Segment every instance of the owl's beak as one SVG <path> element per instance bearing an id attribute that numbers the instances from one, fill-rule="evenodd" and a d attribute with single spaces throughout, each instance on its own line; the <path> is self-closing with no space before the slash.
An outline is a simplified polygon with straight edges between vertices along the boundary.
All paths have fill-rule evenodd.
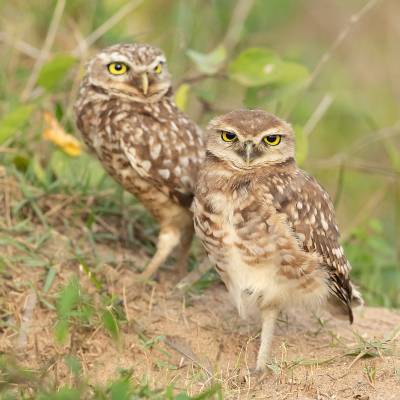
<path id="1" fill-rule="evenodd" d="M 147 73 L 142 73 L 141 76 L 141 83 L 143 94 L 146 96 L 148 92 L 149 82 Z"/>
<path id="2" fill-rule="evenodd" d="M 254 147 L 254 143 L 251 141 L 247 141 L 244 143 L 245 147 L 246 161 L 246 166 L 249 166 L 252 159 L 252 155 Z"/>

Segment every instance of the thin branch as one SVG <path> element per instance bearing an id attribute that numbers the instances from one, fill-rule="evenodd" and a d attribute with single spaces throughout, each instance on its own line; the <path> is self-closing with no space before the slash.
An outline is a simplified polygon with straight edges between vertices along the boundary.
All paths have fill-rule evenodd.
<path id="1" fill-rule="evenodd" d="M 87 49 L 124 18 L 143 3 L 143 0 L 134 0 L 129 2 L 122 7 L 112 16 L 107 20 L 98 28 L 94 31 L 85 39 L 84 44 L 80 43 L 73 51 L 73 55 L 78 55 L 82 53 L 83 48 Z"/>
<path id="2" fill-rule="evenodd" d="M 309 136 L 315 128 L 316 126 L 323 117 L 332 104 L 333 100 L 332 96 L 330 94 L 326 94 L 316 108 L 305 125 L 303 129 L 303 132 L 305 136 Z"/>
<path id="3" fill-rule="evenodd" d="M 243 28 L 245 22 L 254 4 L 254 0 L 238 0 L 234 9 L 232 15 L 229 25 L 224 38 L 221 43 L 226 49 L 228 53 L 234 49 L 239 41 Z"/>
<path id="4" fill-rule="evenodd" d="M 338 159 L 333 161 L 329 159 L 329 162 L 325 160 L 316 161 L 316 162 L 309 163 L 310 166 L 321 169 L 326 168 L 332 168 L 340 166 L 343 166 L 343 168 L 350 169 L 362 172 L 380 175 L 388 179 L 398 181 L 400 180 L 400 173 L 391 169 L 385 168 L 378 164 L 374 164 L 366 162 L 363 160 L 357 160 L 345 161 L 342 159 Z"/>
<path id="5" fill-rule="evenodd" d="M 18 150 L 13 148 L 5 147 L 1 147 L 0 145 L 0 153 L 5 153 L 14 154 L 18 153 Z"/>
<path id="6" fill-rule="evenodd" d="M 67 24 L 68 28 L 72 31 L 73 38 L 74 37 L 77 44 L 76 45 L 74 49 L 71 53 L 73 55 L 78 56 L 81 60 L 84 59 L 87 51 L 87 48 L 85 43 L 85 39 L 81 32 L 80 31 L 77 23 L 74 19 L 70 18 L 67 20 Z"/>
<path id="7" fill-rule="evenodd" d="M 354 154 L 361 150 L 365 147 L 370 147 L 372 143 L 375 143 L 382 140 L 395 136 L 400 135 L 400 120 L 398 120 L 390 127 L 385 127 L 381 129 L 366 136 L 364 136 L 359 140 L 354 143 L 351 147 L 351 153 Z"/>
<path id="8" fill-rule="evenodd" d="M 346 162 L 348 167 L 348 162 L 350 159 L 350 163 L 354 161 L 354 156 L 359 152 L 365 147 L 370 147 L 374 143 L 384 140 L 388 138 L 400 135 L 400 120 L 395 122 L 393 126 L 383 128 L 377 131 L 370 133 L 362 135 L 362 138 L 358 140 L 349 148 L 345 152 L 338 153 L 328 159 L 317 160 L 312 164 L 321 168 L 328 168 L 342 165 Z M 383 169 L 379 164 L 378 169 Z M 391 172 L 397 175 L 396 172 L 392 170 Z M 369 163 L 368 166 L 372 166 Z M 361 159 L 361 163 L 363 162 Z"/>
<path id="9" fill-rule="evenodd" d="M 40 55 L 40 50 L 34 47 L 28 43 L 17 39 L 5 32 L 0 32 L 0 41 L 5 43 L 16 49 L 22 53 L 32 58 L 37 59 Z"/>
<path id="10" fill-rule="evenodd" d="M 328 50 L 328 51 L 323 54 L 313 71 L 308 81 L 306 82 L 304 90 L 307 90 L 313 83 L 319 75 L 324 67 L 327 63 L 332 57 L 334 53 L 340 46 L 351 32 L 354 28 L 367 13 L 373 9 L 380 0 L 370 0 L 357 12 L 350 17 L 348 22 L 346 26 L 342 29 Z"/>
<path id="11" fill-rule="evenodd" d="M 309 78 L 302 87 L 298 95 L 298 99 L 301 99 L 303 95 L 312 85 L 320 74 L 324 67 L 333 56 L 335 52 L 340 46 L 363 17 L 381 0 L 369 0 L 361 9 L 350 17 L 347 24 L 345 26 L 339 33 L 328 50 L 322 55 L 320 59 L 316 65 Z M 288 111 L 287 116 L 291 114 L 298 101 L 296 101 L 290 108 Z"/>
<path id="12" fill-rule="evenodd" d="M 22 101 L 26 101 L 30 97 L 32 90 L 33 90 L 41 70 L 47 57 L 54 42 L 57 31 L 64 11 L 66 0 L 58 0 L 55 8 L 49 28 L 46 37 L 44 44 L 37 59 L 27 83 L 22 93 L 21 98 Z"/>
<path id="13" fill-rule="evenodd" d="M 209 79 L 220 79 L 224 80 L 228 79 L 228 76 L 224 73 L 218 72 L 212 75 L 206 74 L 201 74 L 191 77 L 184 78 L 179 81 L 177 85 L 178 88 L 183 83 L 191 84 L 203 81 Z"/>

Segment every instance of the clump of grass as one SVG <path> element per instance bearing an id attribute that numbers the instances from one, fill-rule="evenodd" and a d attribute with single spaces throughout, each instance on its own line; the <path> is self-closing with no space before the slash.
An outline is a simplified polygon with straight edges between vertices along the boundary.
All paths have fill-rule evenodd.
<path id="1" fill-rule="evenodd" d="M 119 322 L 125 319 L 123 310 L 119 304 L 107 294 L 102 295 L 99 303 L 95 304 L 94 296 L 84 292 L 76 276 L 70 278 L 67 284 L 62 287 L 59 293 L 56 306 L 58 319 L 55 328 L 55 337 L 60 343 L 64 343 L 71 330 L 81 328 L 94 330 L 100 323 L 114 340 L 118 340 L 120 335 Z"/>
<path id="2" fill-rule="evenodd" d="M 393 333 L 387 338 L 383 339 L 373 338 L 365 338 L 359 334 L 355 333 L 354 334 L 357 340 L 356 344 L 349 347 L 346 353 L 347 356 L 353 356 L 355 357 L 349 366 L 349 370 L 359 359 L 363 358 L 378 357 L 383 358 L 384 356 L 388 356 L 393 355 L 396 350 L 396 340 L 400 334 L 400 330 L 398 330 Z"/>
<path id="3" fill-rule="evenodd" d="M 359 227 L 354 230 L 350 238 L 345 245 L 347 254 L 352 263 L 353 268 L 352 273 L 353 278 L 359 285 L 367 304 L 372 305 L 382 305 L 386 307 L 400 307 L 400 293 L 398 289 L 400 286 L 400 278 L 398 260 L 396 254 L 393 250 L 394 243 L 385 234 L 384 228 L 382 222 L 376 219 L 371 219 L 366 227 Z"/>
<path id="4" fill-rule="evenodd" d="M 364 374 L 367 378 L 369 384 L 374 388 L 377 374 L 377 370 L 375 366 L 371 365 L 365 365 L 363 369 L 363 372 Z"/>
<path id="5" fill-rule="evenodd" d="M 1 355 L 0 360 L 0 398 L 10 400 L 24 399 L 29 400 L 74 400 L 78 399 L 85 400 L 130 400 L 137 399 L 160 400 L 223 400 L 220 385 L 213 385 L 193 397 L 184 391 L 176 391 L 172 384 L 163 389 L 153 389 L 144 380 L 140 382 L 132 378 L 133 371 L 121 370 L 118 377 L 112 380 L 104 386 L 94 385 L 81 378 L 81 368 L 78 360 L 70 356 L 65 358 L 65 363 L 74 378 L 74 384 L 58 386 L 47 376 L 46 371 L 37 371 L 27 370 L 21 366 L 14 360 Z"/>

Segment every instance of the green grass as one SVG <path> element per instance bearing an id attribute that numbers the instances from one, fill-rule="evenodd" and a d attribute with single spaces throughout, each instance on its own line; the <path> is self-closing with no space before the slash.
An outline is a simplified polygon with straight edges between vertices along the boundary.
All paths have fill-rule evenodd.
<path id="1" fill-rule="evenodd" d="M 25 399 L 50 400 L 75 400 L 79 399 L 96 400 L 119 400 L 138 399 L 161 400 L 222 400 L 221 386 L 215 385 L 194 396 L 190 396 L 184 391 L 176 393 L 172 384 L 163 390 L 150 388 L 146 382 L 136 382 L 132 377 L 132 371 L 122 369 L 119 373 L 120 377 L 103 386 L 93 384 L 82 379 L 82 369 L 79 360 L 71 356 L 64 357 L 64 362 L 74 381 L 74 385 L 66 385 L 59 387 L 46 379 L 46 371 L 29 370 L 21 368 L 14 360 L 1 356 L 0 361 L 0 399 L 9 400 Z"/>

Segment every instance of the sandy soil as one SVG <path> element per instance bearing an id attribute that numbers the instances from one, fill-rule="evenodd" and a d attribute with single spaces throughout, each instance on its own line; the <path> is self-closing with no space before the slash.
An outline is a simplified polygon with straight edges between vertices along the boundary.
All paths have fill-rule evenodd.
<path id="1" fill-rule="evenodd" d="M 158 283 L 151 286 L 129 285 L 132 272 L 128 268 L 108 274 L 111 290 L 122 297 L 129 322 L 124 325 L 121 343 L 117 345 L 100 329 L 89 332 L 79 332 L 64 346 L 56 345 L 53 338 L 54 314 L 36 302 L 25 328 L 26 342 L 21 341 L 21 327 L 27 315 L 27 298 L 32 295 L 32 290 L 16 291 L 18 279 L 9 288 L 9 304 L 13 304 L 19 330 L 5 332 L 0 343 L 0 352 L 14 353 L 24 365 L 37 368 L 45 367 L 54 372 L 59 382 L 67 382 L 71 380 L 62 360 L 64 355 L 73 353 L 81 360 L 85 376 L 91 382 L 103 383 L 117 375 L 117 368 L 132 369 L 139 380 L 145 376 L 153 387 L 162 387 L 173 381 L 177 389 L 187 389 L 193 394 L 212 382 L 221 382 L 226 399 L 376 399 L 389 400 L 400 399 L 400 362 L 397 344 L 400 328 L 400 314 L 385 309 L 365 308 L 357 314 L 355 324 L 350 327 L 347 322 L 330 319 L 321 321 L 314 316 L 301 313 L 285 316 L 279 321 L 273 343 L 270 370 L 262 376 L 254 376 L 250 372 L 255 363 L 258 344 L 258 326 L 247 324 L 239 319 L 222 284 L 218 284 L 197 296 L 183 296 L 174 292 L 171 283 Z M 163 272 L 161 280 L 168 281 L 172 277 L 172 272 Z M 87 277 L 81 276 L 83 283 Z"/>

